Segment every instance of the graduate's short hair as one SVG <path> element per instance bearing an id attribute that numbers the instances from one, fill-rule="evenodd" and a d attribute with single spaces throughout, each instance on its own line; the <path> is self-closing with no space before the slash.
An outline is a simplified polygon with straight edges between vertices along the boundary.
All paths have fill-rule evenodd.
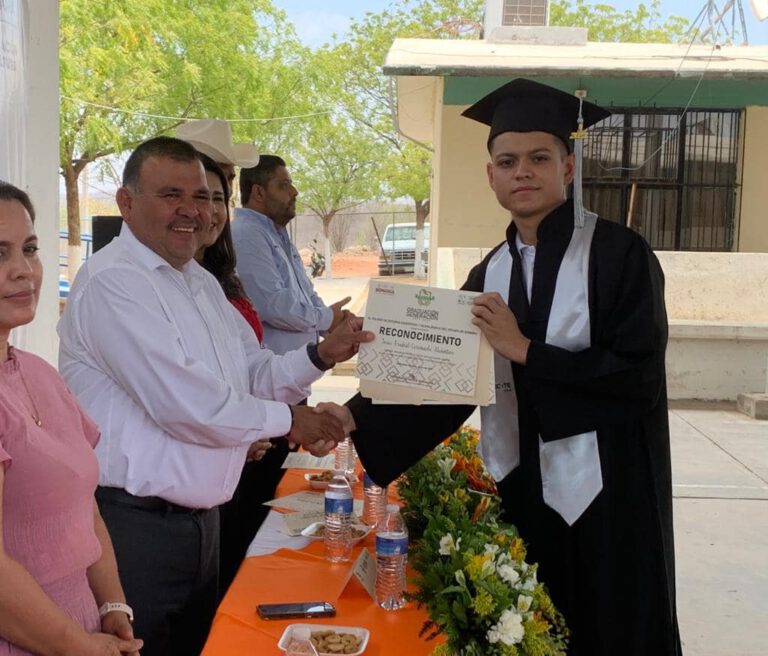
<path id="1" fill-rule="evenodd" d="M 262 154 L 257 165 L 249 168 L 241 168 L 240 173 L 240 192 L 242 205 L 246 205 L 249 201 L 252 187 L 255 184 L 265 188 L 279 167 L 286 167 L 285 161 L 276 155 Z"/>
<path id="2" fill-rule="evenodd" d="M 142 143 L 131 153 L 124 168 L 122 182 L 123 186 L 135 188 L 138 184 L 141 169 L 146 160 L 152 157 L 162 157 L 181 162 L 187 162 L 200 161 L 200 154 L 187 142 L 173 137 L 159 136 Z"/>
<path id="3" fill-rule="evenodd" d="M 33 224 L 35 220 L 35 211 L 29 195 L 24 191 L 17 187 L 7 182 L 0 180 L 0 201 L 5 201 L 10 202 L 15 201 L 20 203 L 28 213 Z"/>

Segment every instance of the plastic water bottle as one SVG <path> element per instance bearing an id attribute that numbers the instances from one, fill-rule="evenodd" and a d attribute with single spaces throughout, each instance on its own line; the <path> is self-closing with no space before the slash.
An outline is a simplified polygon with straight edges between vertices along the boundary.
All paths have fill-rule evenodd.
<path id="1" fill-rule="evenodd" d="M 355 473 L 356 451 L 354 445 L 350 436 L 346 436 L 344 440 L 338 443 L 335 449 L 335 460 L 334 469 L 343 471 L 350 480 Z"/>
<path id="2" fill-rule="evenodd" d="M 326 559 L 332 562 L 349 561 L 351 548 L 351 532 L 353 517 L 353 497 L 349 483 L 344 471 L 337 470 L 326 488 L 325 497 L 325 526 L 324 535 L 325 555 Z"/>
<path id="3" fill-rule="evenodd" d="M 367 472 L 364 472 L 363 480 L 364 482 L 364 502 L 362 520 L 365 524 L 372 526 L 377 526 L 384 517 L 386 512 L 387 492 L 387 488 L 378 486 L 369 476 Z"/>
<path id="4" fill-rule="evenodd" d="M 377 568 L 376 573 L 376 597 L 378 605 L 387 610 L 396 610 L 404 606 L 405 602 L 404 594 L 405 590 L 408 541 L 408 534 L 397 505 L 392 504 L 386 506 L 386 515 L 377 527 L 376 542 Z"/>
<path id="5" fill-rule="evenodd" d="M 311 635 L 310 629 L 304 628 L 294 628 L 290 636 L 285 656 L 316 656 L 319 654 L 310 639 Z"/>

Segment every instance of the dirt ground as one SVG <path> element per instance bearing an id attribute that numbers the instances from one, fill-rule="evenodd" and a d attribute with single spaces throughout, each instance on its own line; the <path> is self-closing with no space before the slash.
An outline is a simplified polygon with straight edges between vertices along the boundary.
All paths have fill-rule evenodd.
<path id="1" fill-rule="evenodd" d="M 378 270 L 378 252 L 353 248 L 333 255 L 333 279 L 356 277 L 379 277 Z M 418 284 L 425 284 L 423 279 L 419 280 L 408 274 L 399 274 L 395 277 L 399 283 Z M 309 260 L 309 254 L 300 251 L 306 265 Z"/>
<path id="2" fill-rule="evenodd" d="M 332 270 L 334 278 L 355 277 L 363 277 L 376 276 L 378 273 L 378 254 L 374 252 L 362 253 L 352 253 L 345 251 L 345 252 L 334 254 Z"/>

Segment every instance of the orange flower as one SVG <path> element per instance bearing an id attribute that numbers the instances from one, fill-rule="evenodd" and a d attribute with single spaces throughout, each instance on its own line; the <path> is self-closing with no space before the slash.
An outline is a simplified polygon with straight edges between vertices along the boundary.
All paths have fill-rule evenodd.
<path id="1" fill-rule="evenodd" d="M 480 517 L 488 511 L 491 505 L 491 498 L 486 496 L 481 498 L 480 502 L 476 506 L 472 516 L 472 522 L 476 523 Z"/>

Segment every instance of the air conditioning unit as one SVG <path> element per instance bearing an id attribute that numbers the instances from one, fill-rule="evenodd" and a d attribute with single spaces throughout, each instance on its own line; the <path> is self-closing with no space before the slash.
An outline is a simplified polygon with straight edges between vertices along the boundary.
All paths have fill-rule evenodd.
<path id="1" fill-rule="evenodd" d="M 486 0 L 483 38 L 490 43 L 520 43 L 544 45 L 581 45 L 586 44 L 587 28 L 549 27 L 549 0 Z"/>
<path id="2" fill-rule="evenodd" d="M 486 6 L 484 25 L 487 34 L 490 28 L 502 26 L 510 27 L 523 26 L 547 26 L 549 17 L 549 0 L 487 0 Z"/>

